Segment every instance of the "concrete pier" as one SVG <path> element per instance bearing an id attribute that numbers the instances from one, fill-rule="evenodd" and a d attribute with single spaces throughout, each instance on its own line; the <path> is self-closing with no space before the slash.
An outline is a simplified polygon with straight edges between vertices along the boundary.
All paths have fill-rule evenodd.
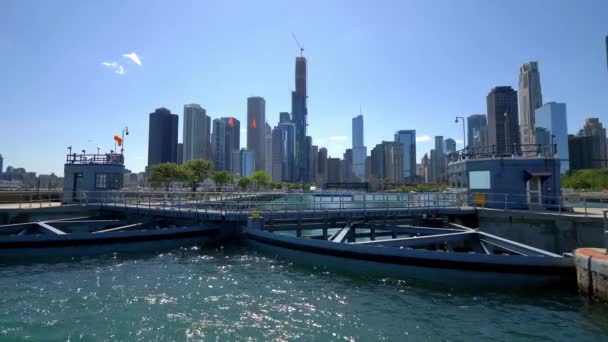
<path id="1" fill-rule="evenodd" d="M 579 291 L 586 294 L 591 298 L 602 301 L 608 302 L 608 256 L 603 248 L 580 248 L 575 250 L 574 256 L 577 275 L 577 279 Z"/>

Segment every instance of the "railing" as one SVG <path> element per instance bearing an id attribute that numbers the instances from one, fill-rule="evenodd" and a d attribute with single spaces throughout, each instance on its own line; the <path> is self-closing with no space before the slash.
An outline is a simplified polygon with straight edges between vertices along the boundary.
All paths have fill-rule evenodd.
<path id="1" fill-rule="evenodd" d="M 115 153 L 101 154 L 78 154 L 74 153 L 66 155 L 66 164 L 103 164 L 124 165 L 124 155 Z"/>
<path id="2" fill-rule="evenodd" d="M 137 209 L 141 208 L 166 211 L 212 213 L 249 213 L 253 211 L 271 212 L 292 212 L 305 211 L 320 212 L 358 210 L 368 211 L 373 210 L 391 209 L 437 208 L 463 208 L 470 200 L 467 193 L 418 193 L 414 194 L 406 193 L 401 194 L 387 193 L 356 194 L 316 193 L 279 193 L 275 192 L 261 193 L 183 192 L 144 192 L 109 191 L 105 192 L 84 192 L 81 197 L 82 204 Z"/>
<path id="3" fill-rule="evenodd" d="M 62 195 L 62 191 L 44 190 L 38 191 L 0 191 L 0 209 L 14 209 L 37 208 L 56 206 L 61 205 Z"/>
<path id="4" fill-rule="evenodd" d="M 511 194 L 483 192 L 470 192 L 470 200 L 469 205 L 481 208 L 489 208 L 509 210 L 511 209 L 534 210 L 546 210 L 561 214 L 580 214 L 586 216 L 593 216 L 602 215 L 602 210 L 608 209 L 608 198 L 593 198 L 581 197 L 575 194 L 565 194 L 561 196 L 547 196 L 524 194 L 519 195 Z"/>
<path id="5" fill-rule="evenodd" d="M 504 149 L 500 149 L 495 145 L 468 147 L 447 155 L 448 162 L 454 162 L 475 159 L 507 157 L 554 157 L 556 153 L 556 144 L 514 144 L 505 147 Z"/>

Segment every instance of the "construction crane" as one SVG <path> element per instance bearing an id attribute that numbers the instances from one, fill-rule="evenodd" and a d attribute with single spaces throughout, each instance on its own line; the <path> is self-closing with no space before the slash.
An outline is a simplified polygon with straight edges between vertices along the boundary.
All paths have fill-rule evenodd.
<path id="1" fill-rule="evenodd" d="M 292 35 L 296 43 L 300 50 L 301 56 L 302 58 L 303 54 L 304 48 L 302 48 L 302 47 L 298 41 L 294 33 L 292 31 Z"/>

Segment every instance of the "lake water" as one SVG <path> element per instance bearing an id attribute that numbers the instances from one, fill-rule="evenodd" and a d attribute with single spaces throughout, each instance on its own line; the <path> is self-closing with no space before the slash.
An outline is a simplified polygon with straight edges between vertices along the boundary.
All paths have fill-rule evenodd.
<path id="1" fill-rule="evenodd" d="M 304 266 L 262 254 L 246 246 L 234 245 L 215 249 L 185 248 L 168 252 L 125 256 L 112 256 L 0 265 L 0 340 L 28 339 L 49 341 L 116 340 L 253 340 L 390 341 L 419 340 L 594 341 L 608 341 L 608 306 L 588 303 L 585 298 L 569 292 L 550 291 L 510 294 L 494 291 L 477 291 L 474 284 L 467 290 L 456 290 L 409 280 L 348 275 L 337 270 Z"/>

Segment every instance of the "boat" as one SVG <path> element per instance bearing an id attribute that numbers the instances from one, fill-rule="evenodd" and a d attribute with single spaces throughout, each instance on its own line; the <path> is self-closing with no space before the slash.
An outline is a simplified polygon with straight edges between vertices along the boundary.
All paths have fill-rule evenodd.
<path id="1" fill-rule="evenodd" d="M 176 248 L 180 246 L 219 241 L 227 235 L 229 229 L 221 229 L 215 226 L 182 223 L 176 224 L 161 220 L 148 219 L 137 221 L 122 219 L 94 219 L 81 217 L 55 220 L 4 225 L 0 225 L 0 258 L 17 258 L 59 256 L 77 256 L 124 252 L 138 252 L 152 250 Z"/>
<path id="2" fill-rule="evenodd" d="M 409 277 L 467 286 L 473 281 L 478 285 L 505 286 L 514 288 L 551 286 L 566 287 L 576 286 L 576 274 L 572 258 L 567 255 L 560 255 L 463 226 L 454 224 L 438 227 L 421 226 L 409 224 L 377 225 L 363 222 L 358 224 L 349 223 L 332 231 L 326 227 L 321 230 L 317 226 L 309 230 L 302 227 L 268 227 L 251 220 L 244 232 L 249 243 L 267 252 L 317 266 L 329 266 L 359 273 L 374 274 L 392 277 Z"/>

